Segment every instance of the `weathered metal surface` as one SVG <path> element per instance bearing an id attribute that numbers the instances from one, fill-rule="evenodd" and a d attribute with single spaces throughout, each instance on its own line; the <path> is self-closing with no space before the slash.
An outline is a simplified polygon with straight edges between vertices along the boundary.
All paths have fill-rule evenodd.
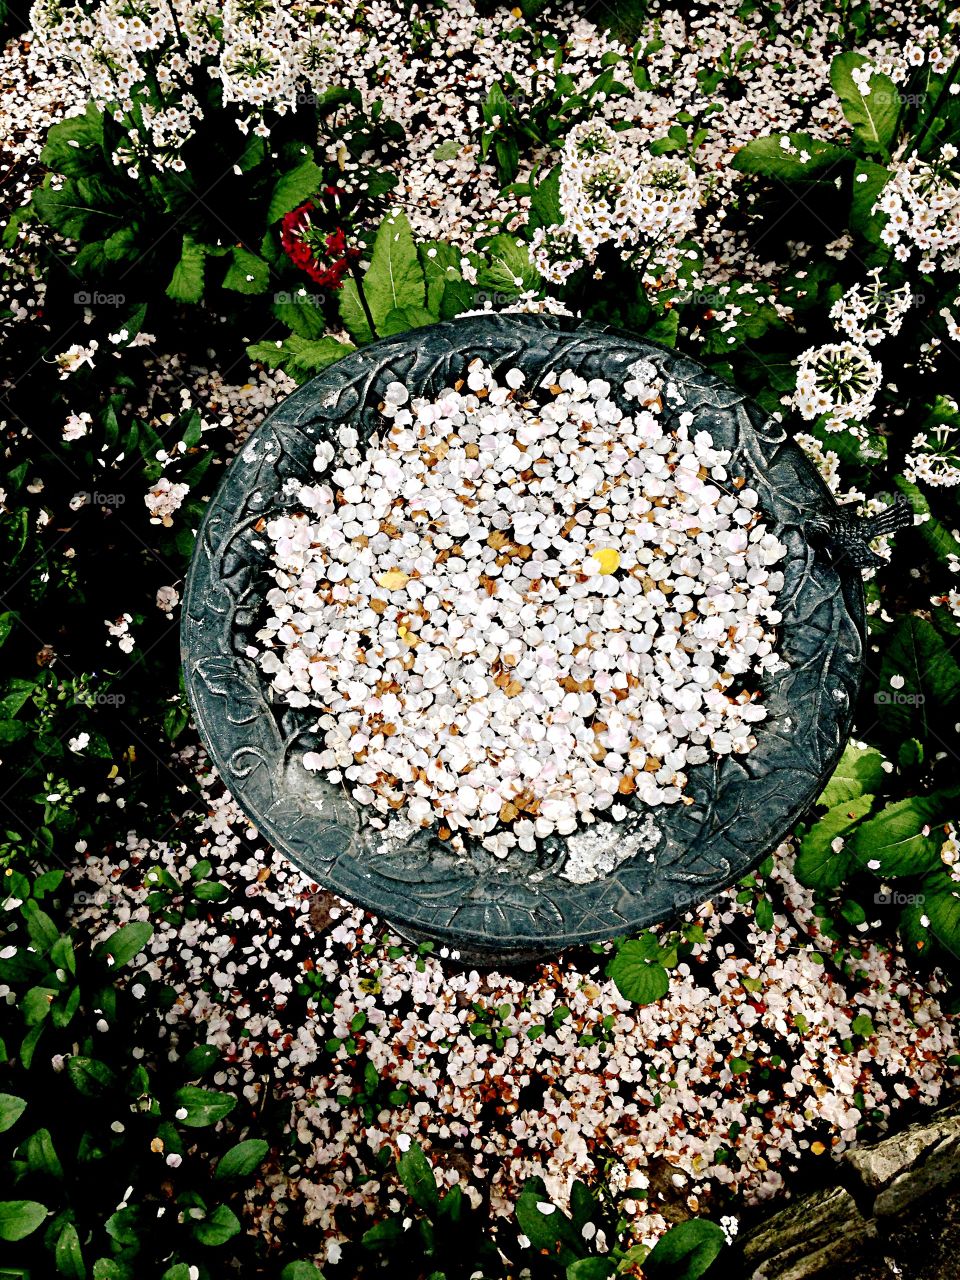
<path id="1" fill-rule="evenodd" d="M 859 569 L 867 546 L 782 423 L 694 361 L 612 329 L 543 317 L 493 316 L 458 320 L 390 338 L 356 352 L 299 389 L 266 418 L 231 465 L 204 518 L 186 588 L 182 628 L 185 682 L 201 734 L 229 790 L 262 832 L 312 879 L 418 936 L 438 940 L 489 964 L 554 952 L 565 946 L 627 933 L 676 916 L 743 876 L 783 838 L 820 792 L 845 745 L 863 661 L 864 608 Z M 787 667 L 761 681 L 767 719 L 756 726 L 757 746 L 747 757 L 730 756 L 689 769 L 687 793 L 695 803 L 635 809 L 623 822 L 595 822 L 617 856 L 636 845 L 635 853 L 592 884 L 572 883 L 563 875 L 571 838 L 549 838 L 534 855 L 515 851 L 502 861 L 471 841 L 466 854 L 453 853 L 432 831 L 387 836 L 369 824 L 373 811 L 302 766 L 299 759 L 310 746 L 310 714 L 276 706 L 246 650 L 268 586 L 269 548 L 256 523 L 291 504 L 283 483 L 313 475 L 314 447 L 321 438 L 337 443 L 342 425 L 356 426 L 362 444 L 383 422 L 376 409 L 387 383 L 400 380 L 416 394 L 433 395 L 454 383 L 476 356 L 500 371 L 519 366 L 532 386 L 551 368 L 605 379 L 618 389 L 635 360 L 646 358 L 681 391 L 683 405 L 666 398 L 663 418 L 669 427 L 683 409 L 733 457 L 730 468 L 758 491 L 766 523 L 788 547 L 778 650 Z"/>

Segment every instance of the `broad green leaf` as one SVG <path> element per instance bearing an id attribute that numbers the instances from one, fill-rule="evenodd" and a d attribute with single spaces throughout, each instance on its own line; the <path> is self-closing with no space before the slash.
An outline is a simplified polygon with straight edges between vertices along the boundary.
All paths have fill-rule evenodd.
<path id="1" fill-rule="evenodd" d="M 49 1129 L 42 1128 L 20 1145 L 20 1155 L 27 1163 L 32 1172 L 63 1180 L 64 1170 L 55 1150 Z"/>
<path id="2" fill-rule="evenodd" d="M 924 881 L 921 922 L 926 918 L 930 931 L 944 949 L 955 959 L 960 957 L 960 888 L 949 876 L 941 873 L 929 882 Z M 937 886 L 936 891 L 929 892 L 930 883 Z"/>
<path id="3" fill-rule="evenodd" d="M 214 1174 L 215 1179 L 220 1180 L 246 1177 L 255 1171 L 263 1162 L 269 1150 L 268 1142 L 261 1139 L 247 1139 L 237 1144 L 225 1153 L 217 1164 Z"/>
<path id="4" fill-rule="evenodd" d="M 347 277 L 339 293 L 338 304 L 340 319 L 350 335 L 357 344 L 369 343 L 373 337 L 366 315 L 363 309 L 356 280 Z"/>
<path id="5" fill-rule="evenodd" d="M 234 1109 L 237 1100 L 234 1095 L 224 1092 L 207 1090 L 194 1086 L 185 1086 L 174 1093 L 174 1103 L 176 1110 L 184 1110 L 187 1115 L 175 1117 L 181 1125 L 193 1128 L 206 1127 L 222 1119 Z"/>
<path id="6" fill-rule="evenodd" d="M 874 799 L 873 794 L 865 794 L 853 798 L 833 807 L 810 828 L 803 837 L 794 867 L 794 873 L 801 884 L 814 888 L 837 888 L 849 874 L 853 859 L 853 850 L 848 844 L 850 832 L 872 807 Z M 839 839 L 844 842 L 839 849 L 833 849 L 833 841 Z"/>
<path id="7" fill-rule="evenodd" d="M 184 1075 L 188 1078 L 197 1078 L 220 1060 L 221 1055 L 219 1050 L 216 1046 L 208 1044 L 200 1044 L 191 1049 L 181 1060 L 181 1065 Z"/>
<path id="8" fill-rule="evenodd" d="M 364 292 L 376 327 L 394 310 L 406 307 L 423 307 L 425 302 L 425 281 L 409 222 L 402 212 L 386 215 L 380 225 L 374 244 L 369 267 L 363 279 Z"/>
<path id="9" fill-rule="evenodd" d="M 261 294 L 267 290 L 270 282 L 270 267 L 262 258 L 242 247 L 233 246 L 231 252 L 231 261 L 223 280 L 223 288 L 244 294 Z"/>
<path id="10" fill-rule="evenodd" d="M 202 901 L 223 901 L 229 894 L 229 889 L 221 881 L 209 880 L 195 884 L 192 889 L 192 896 L 196 899 Z"/>
<path id="11" fill-rule="evenodd" d="M 323 1275 L 319 1268 L 313 1263 L 305 1260 L 297 1260 L 286 1265 L 281 1273 L 280 1280 L 323 1280 Z"/>
<path id="12" fill-rule="evenodd" d="M 153 927 L 148 922 L 136 921 L 120 927 L 95 948 L 94 954 L 98 959 L 111 960 L 114 967 L 125 965 L 144 949 L 153 934 Z"/>
<path id="13" fill-rule="evenodd" d="M 696 1280 L 704 1274 L 725 1247 L 726 1239 L 722 1230 L 718 1225 L 703 1219 L 693 1218 L 670 1227 L 660 1239 L 643 1264 L 643 1274 L 650 1280 Z"/>
<path id="14" fill-rule="evenodd" d="M 11 1128 L 23 1113 L 27 1105 L 26 1101 L 18 1096 L 0 1092 L 0 1132 L 4 1132 Z"/>
<path id="15" fill-rule="evenodd" d="M 803 133 L 780 132 L 751 140 L 737 152 L 731 166 L 739 172 L 762 175 L 788 182 L 822 179 L 825 175 L 824 170 L 832 170 L 850 155 L 845 148 L 812 137 Z"/>
<path id="16" fill-rule="evenodd" d="M 46 1207 L 38 1202 L 29 1200 L 0 1201 L 0 1240 L 11 1241 L 20 1240 L 35 1231 L 48 1215 Z"/>
<path id="17" fill-rule="evenodd" d="M 44 955 L 49 951 L 60 936 L 59 931 L 48 914 L 43 911 L 34 901 L 28 900 L 23 907 L 23 913 L 31 941 L 38 954 Z"/>
<path id="18" fill-rule="evenodd" d="M 941 797 L 912 797 L 887 806 L 875 817 L 861 824 L 852 839 L 852 850 L 861 867 L 869 869 L 882 878 L 916 874 L 932 869 L 939 864 L 939 850 L 943 840 L 942 833 L 923 835 L 923 829 L 943 819 L 944 807 Z M 868 867 L 871 862 L 879 863 L 874 867 Z"/>
<path id="19" fill-rule="evenodd" d="M 584 1242 L 581 1234 L 566 1214 L 551 1202 L 541 1178 L 535 1177 L 526 1181 L 516 1202 L 516 1219 L 521 1231 L 530 1241 L 534 1250 L 546 1250 L 565 1265 L 575 1261 L 585 1250 Z"/>
<path id="20" fill-rule="evenodd" d="M 69 1076 L 77 1090 L 86 1097 L 98 1098 L 117 1086 L 117 1078 L 113 1070 L 105 1063 L 89 1057 L 75 1055 L 67 1059 L 66 1068 Z"/>
<path id="21" fill-rule="evenodd" d="M 80 241 L 102 239 L 107 232 L 111 233 L 128 220 L 128 212 L 118 212 L 112 192 L 94 177 L 80 177 L 67 180 L 56 191 L 46 186 L 34 190 L 32 205 L 39 218 L 67 238 Z"/>
<path id="22" fill-rule="evenodd" d="M 626 999 L 638 1004 L 646 1005 L 661 999 L 669 990 L 669 977 L 664 967 L 648 957 L 647 949 L 640 940 L 629 939 L 619 946 L 607 966 L 606 975 L 613 979 L 621 995 Z"/>
<path id="23" fill-rule="evenodd" d="M 916 737 L 922 741 L 929 741 L 931 720 L 939 716 L 960 698 L 960 669 L 942 637 L 928 620 L 914 615 L 900 618 L 887 638 L 880 670 L 879 686 L 874 696 L 878 717 L 885 728 L 900 738 Z M 895 687 L 890 681 L 902 677 L 901 687 Z"/>
<path id="24" fill-rule="evenodd" d="M 615 1274 L 617 1264 L 609 1257 L 596 1256 L 579 1259 L 568 1266 L 566 1270 L 566 1280 L 605 1280 Z"/>
<path id="25" fill-rule="evenodd" d="M 872 212 L 884 186 L 891 176 L 891 171 L 883 165 L 858 158 L 854 172 L 849 220 L 850 229 L 874 244 L 881 244 L 880 233 L 886 220 L 885 214 Z"/>
<path id="26" fill-rule="evenodd" d="M 584 1182 L 578 1179 L 571 1186 L 570 1199 L 571 1218 L 574 1224 L 578 1229 L 582 1228 L 592 1217 L 597 1207 L 597 1199 Z"/>
<path id="27" fill-rule="evenodd" d="M 196 303 L 201 301 L 204 291 L 204 278 L 206 255 L 205 246 L 198 244 L 191 236 L 184 234 L 182 241 L 181 257 L 166 288 L 166 295 L 175 301 L 185 303 Z"/>
<path id="28" fill-rule="evenodd" d="M 73 1223 L 67 1222 L 61 1231 L 55 1247 L 55 1258 L 58 1274 L 69 1280 L 85 1280 L 87 1272 L 80 1246 L 79 1236 Z"/>
<path id="29" fill-rule="evenodd" d="M 387 1219 L 369 1228 L 362 1236 L 362 1243 L 364 1247 L 370 1249 L 385 1248 L 395 1243 L 403 1234 L 401 1226 L 396 1220 Z"/>
<path id="30" fill-rule="evenodd" d="M 831 84 L 840 101 L 847 121 L 853 126 L 855 134 L 868 149 L 888 154 L 893 141 L 900 110 L 900 98 L 898 88 L 888 76 L 873 70 L 866 83 L 866 92 L 862 91 L 854 78 L 854 72 L 872 66 L 872 60 L 856 52 L 843 52 L 833 59 L 830 69 Z"/>
<path id="31" fill-rule="evenodd" d="M 434 320 L 439 319 L 441 301 L 447 281 L 461 279 L 460 262 L 460 252 L 452 245 L 443 241 L 427 241 L 418 245 L 418 255 L 426 286 L 426 309 Z"/>
<path id="32" fill-rule="evenodd" d="M 861 747 L 849 742 L 829 782 L 817 800 L 817 804 L 830 808 L 868 792 L 876 794 L 884 779 L 883 759 L 878 751 Z"/>
<path id="33" fill-rule="evenodd" d="M 428 1213 L 435 1213 L 439 1206 L 439 1197 L 435 1175 L 420 1146 L 413 1142 L 408 1150 L 397 1159 L 397 1173 L 411 1198 L 417 1206 Z"/>
<path id="34" fill-rule="evenodd" d="M 49 1015 L 52 1002 L 58 993 L 57 989 L 37 986 L 27 992 L 22 1001 L 22 1010 L 25 1024 L 32 1027 L 43 1021 Z"/>
<path id="35" fill-rule="evenodd" d="M 436 318 L 424 307 L 405 306 L 391 310 L 382 322 L 377 325 L 381 337 L 391 336 L 434 323 Z"/>
<path id="36" fill-rule="evenodd" d="M 530 261 L 528 246 L 524 241 L 511 234 L 503 234 L 493 237 L 484 249 L 485 264 L 477 273 L 477 285 L 481 292 L 491 290 L 511 297 L 519 293 L 538 290 L 542 282 L 539 273 Z"/>
<path id="37" fill-rule="evenodd" d="M 163 1273 L 162 1280 L 191 1280 L 189 1264 L 183 1263 L 177 1263 Z"/>
<path id="38" fill-rule="evenodd" d="M 135 1280 L 133 1273 L 128 1265 L 114 1258 L 100 1258 L 95 1261 L 93 1267 L 93 1280 Z M 188 1280 L 188 1278 L 178 1277 L 177 1280 Z M 168 1273 L 164 1274 L 163 1280 L 167 1280 Z"/>
<path id="39" fill-rule="evenodd" d="M 83 115 L 72 116 L 50 127 L 47 132 L 45 145 L 40 155 L 40 163 L 52 171 L 72 176 L 81 176 L 103 162 L 103 117 L 91 100 Z"/>
<path id="40" fill-rule="evenodd" d="M 272 193 L 267 216 L 267 223 L 273 223 L 305 202 L 320 189 L 324 181 L 323 170 L 310 159 L 305 159 L 302 163 L 279 178 Z"/>
<path id="41" fill-rule="evenodd" d="M 200 1243 L 210 1247 L 217 1247 L 225 1243 L 240 1232 L 241 1224 L 231 1209 L 225 1205 L 218 1205 L 205 1219 L 194 1222 L 192 1230 L 195 1238 Z"/>
<path id="42" fill-rule="evenodd" d="M 549 227 L 562 224 L 563 220 L 559 200 L 559 184 L 561 167 L 557 165 L 535 187 L 530 198 L 530 217 L 527 229 L 532 230 L 538 227 Z"/>

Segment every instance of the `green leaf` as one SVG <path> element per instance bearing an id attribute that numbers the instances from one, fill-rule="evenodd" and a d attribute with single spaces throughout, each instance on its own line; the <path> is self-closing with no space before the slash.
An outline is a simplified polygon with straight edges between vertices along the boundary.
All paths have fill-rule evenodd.
<path id="1" fill-rule="evenodd" d="M 369 266 L 363 280 L 364 291 L 375 325 L 379 326 L 393 310 L 409 306 L 423 308 L 425 301 L 425 282 L 412 232 L 405 214 L 398 212 L 384 217 L 378 230 Z"/>
<path id="2" fill-rule="evenodd" d="M 55 1258 L 58 1274 L 70 1280 L 85 1280 L 87 1273 L 80 1246 L 79 1236 L 73 1223 L 68 1222 L 61 1231 L 55 1247 Z"/>
<path id="3" fill-rule="evenodd" d="M 608 1257 L 597 1256 L 579 1259 L 568 1266 L 566 1270 L 566 1280 L 605 1280 L 615 1273 L 616 1263 Z"/>
<path id="4" fill-rule="evenodd" d="M 223 288 L 249 295 L 265 293 L 270 284 L 270 267 L 261 257 L 242 247 L 233 246 L 231 252 L 231 261 L 223 280 Z"/>
<path id="5" fill-rule="evenodd" d="M 346 278 L 339 293 L 338 309 L 341 321 L 356 344 L 365 344 L 372 340 L 373 336 L 361 302 L 357 283 L 353 278 Z"/>
<path id="6" fill-rule="evenodd" d="M 647 957 L 647 949 L 640 940 L 630 939 L 621 944 L 610 960 L 606 970 L 607 976 L 613 979 L 621 995 L 626 999 L 638 1004 L 646 1005 L 661 999 L 669 990 L 669 976 L 663 966 Z"/>
<path id="7" fill-rule="evenodd" d="M 219 1050 L 216 1046 L 208 1044 L 202 1044 L 196 1046 L 183 1056 L 180 1063 L 187 1078 L 197 1078 L 220 1060 L 221 1055 Z"/>
<path id="8" fill-rule="evenodd" d="M 94 952 L 95 957 L 102 960 L 111 959 L 114 967 L 125 965 L 144 949 L 153 934 L 153 927 L 147 922 L 136 921 L 123 926 L 116 930 L 97 946 Z"/>
<path id="9" fill-rule="evenodd" d="M 867 83 L 868 93 L 863 93 L 854 79 L 853 72 L 872 65 L 871 59 L 855 52 L 843 52 L 833 59 L 830 69 L 831 84 L 840 101 L 847 121 L 853 126 L 855 134 L 868 150 L 888 154 L 893 141 L 899 115 L 900 100 L 898 88 L 886 75 L 873 71 Z"/>
<path id="10" fill-rule="evenodd" d="M 584 1242 L 580 1233 L 568 1216 L 551 1202 L 541 1177 L 532 1177 L 525 1182 L 517 1201 L 515 1210 L 517 1222 L 523 1234 L 530 1240 L 532 1248 L 536 1250 L 546 1250 L 567 1266 L 584 1252 Z"/>
<path id="11" fill-rule="evenodd" d="M 800 848 L 794 867 L 794 873 L 800 883 L 812 888 L 837 888 L 849 874 L 853 859 L 853 849 L 847 842 L 850 832 L 872 807 L 875 796 L 866 794 L 834 806 L 808 830 L 801 840 Z M 832 842 L 838 838 L 845 842 L 839 850 L 833 850 Z"/>
<path id="12" fill-rule="evenodd" d="M 854 172 L 849 220 L 850 229 L 874 244 L 881 244 L 880 233 L 886 220 L 886 215 L 872 212 L 884 186 L 891 176 L 891 171 L 882 165 L 858 158 Z"/>
<path id="13" fill-rule="evenodd" d="M 0 1092 L 0 1132 L 4 1132 L 11 1128 L 23 1113 L 27 1105 L 26 1101 L 18 1096 Z"/>
<path id="14" fill-rule="evenodd" d="M 20 1155 L 27 1163 L 32 1173 L 44 1175 L 60 1180 L 64 1178 L 64 1170 L 55 1150 L 50 1132 L 47 1128 L 42 1128 L 21 1144 Z"/>
<path id="15" fill-rule="evenodd" d="M 196 899 L 202 901 L 222 901 L 230 894 L 226 885 L 219 881 L 208 880 L 194 884 L 191 895 Z"/>
<path id="16" fill-rule="evenodd" d="M 311 159 L 305 159 L 302 163 L 279 178 L 272 193 L 266 221 L 271 224 L 302 204 L 318 191 L 323 184 L 324 178 L 323 170 Z"/>
<path id="17" fill-rule="evenodd" d="M 0 1240 L 11 1241 L 20 1240 L 35 1231 L 48 1215 L 46 1207 L 38 1202 L 26 1200 L 0 1202 Z"/>
<path id="18" fill-rule="evenodd" d="M 740 173 L 757 174 L 790 182 L 821 179 L 825 171 L 837 165 L 849 155 L 846 149 L 835 144 L 818 140 L 805 133 L 780 132 L 751 140 L 737 152 L 731 166 Z"/>
<path id="19" fill-rule="evenodd" d="M 446 284 L 449 280 L 461 279 L 460 265 L 460 252 L 452 245 L 443 241 L 428 241 L 418 245 L 418 255 L 426 286 L 426 309 L 433 320 L 439 319 L 441 302 Z"/>
<path id="20" fill-rule="evenodd" d="M 378 324 L 378 330 L 381 337 L 391 336 L 435 323 L 435 317 L 424 307 L 405 306 L 391 310 L 382 322 Z"/>
<path id="21" fill-rule="evenodd" d="M 704 1274 L 724 1248 L 726 1241 L 723 1231 L 718 1225 L 703 1219 L 694 1218 L 674 1225 L 662 1236 L 643 1264 L 643 1275 L 651 1280 L 695 1280 Z"/>
<path id="22" fill-rule="evenodd" d="M 939 633 L 927 619 L 910 615 L 900 619 L 889 634 L 880 670 L 879 687 L 874 697 L 879 719 L 889 732 L 899 738 L 915 737 L 924 742 L 929 738 L 931 713 L 939 716 L 960 697 L 960 668 Z M 896 689 L 890 684 L 892 677 L 903 677 L 903 685 Z"/>
<path id="23" fill-rule="evenodd" d="M 512 296 L 523 292 L 539 290 L 542 282 L 539 273 L 530 261 L 528 247 L 524 241 L 511 234 L 501 234 L 492 238 L 484 248 L 485 265 L 477 272 L 477 284 L 481 290 L 490 289 Z"/>
<path id="24" fill-rule="evenodd" d="M 94 1261 L 93 1272 L 93 1280 L 134 1280 L 133 1273 L 126 1264 L 111 1258 L 101 1258 Z M 189 1280 L 189 1276 L 177 1276 L 175 1280 Z M 162 1280 L 168 1280 L 169 1271 L 164 1274 Z"/>
<path id="25" fill-rule="evenodd" d="M 89 1057 L 75 1055 L 67 1059 L 66 1067 L 68 1075 L 79 1092 L 86 1097 L 95 1098 L 101 1097 L 117 1085 L 117 1078 L 113 1070 L 105 1063 Z"/>
<path id="26" fill-rule="evenodd" d="M 269 1150 L 268 1142 L 261 1139 L 248 1139 L 240 1142 L 226 1152 L 217 1164 L 214 1174 L 216 1180 L 243 1178 L 254 1172 L 262 1163 Z"/>
<path id="27" fill-rule="evenodd" d="M 49 1014 L 52 1002 L 58 993 L 56 989 L 38 986 L 31 989 L 27 992 L 22 1002 L 22 1010 L 25 1024 L 32 1027 L 43 1021 Z"/>
<path id="28" fill-rule="evenodd" d="M 874 794 L 879 790 L 884 778 L 883 758 L 878 751 L 861 747 L 849 742 L 829 782 L 817 800 L 817 804 L 830 808 L 868 792 Z"/>
<path id="29" fill-rule="evenodd" d="M 103 144 L 104 140 L 103 117 L 91 100 L 83 115 L 72 116 L 50 127 L 47 132 L 46 141 L 40 156 L 40 163 L 55 172 L 73 176 L 79 176 L 87 173 L 98 163 L 103 164 Z"/>
<path id="30" fill-rule="evenodd" d="M 408 1150 L 397 1159 L 397 1172 L 403 1184 L 414 1203 L 427 1213 L 435 1213 L 439 1207 L 439 1196 L 434 1173 L 419 1144 L 413 1142 Z"/>
<path id="31" fill-rule="evenodd" d="M 546 177 L 537 184 L 530 197 L 530 217 L 527 225 L 530 232 L 540 226 L 547 228 L 564 223 L 559 200 L 559 186 L 561 166 L 554 167 Z"/>
<path id="32" fill-rule="evenodd" d="M 221 1120 L 233 1110 L 237 1101 L 234 1095 L 224 1092 L 207 1090 L 194 1086 L 185 1086 L 174 1093 L 174 1103 L 177 1110 L 186 1109 L 186 1116 L 176 1117 L 179 1123 L 192 1128 L 206 1127 Z"/>
<path id="33" fill-rule="evenodd" d="M 166 295 L 175 301 L 185 303 L 197 303 L 202 300 L 204 289 L 204 276 L 206 256 L 206 249 L 186 233 L 182 240 L 181 257 L 166 288 Z"/>
<path id="34" fill-rule="evenodd" d="M 866 867 L 869 862 L 878 862 L 880 866 L 869 869 L 882 878 L 914 874 L 936 867 L 939 862 L 939 851 L 942 840 L 933 835 L 923 835 L 923 828 L 937 822 L 943 815 L 943 801 L 939 796 L 912 797 L 887 806 L 876 816 L 859 827 L 852 841 L 852 850 L 862 867 Z"/>
<path id="35" fill-rule="evenodd" d="M 33 946 L 40 955 L 46 955 L 53 946 L 60 936 L 59 931 L 48 914 L 43 911 L 34 901 L 28 900 L 24 905 L 22 911 Z"/>
<path id="36" fill-rule="evenodd" d="M 764 895 L 758 901 L 756 907 L 755 916 L 758 927 L 765 932 L 771 931 L 774 924 L 774 914 L 772 904 L 769 898 Z"/>
<path id="37" fill-rule="evenodd" d="M 365 1248 L 372 1249 L 379 1249 L 386 1248 L 398 1241 L 403 1233 L 399 1223 L 392 1219 L 387 1219 L 369 1228 L 362 1236 L 362 1243 Z"/>
<path id="38" fill-rule="evenodd" d="M 584 1182 L 578 1179 L 572 1185 L 570 1195 L 571 1218 L 575 1226 L 580 1229 L 591 1219 L 597 1207 L 597 1199 Z"/>
<path id="39" fill-rule="evenodd" d="M 870 1015 L 865 1013 L 861 1013 L 852 1020 L 851 1027 L 854 1034 L 862 1037 L 866 1037 L 874 1034 L 875 1029 Z"/>
<path id="40" fill-rule="evenodd" d="M 311 1262 L 302 1260 L 297 1260 L 286 1265 L 281 1273 L 280 1280 L 323 1280 L 323 1275 L 319 1268 Z"/>
<path id="41" fill-rule="evenodd" d="M 200 1243 L 209 1247 L 217 1247 L 225 1243 L 239 1233 L 241 1229 L 240 1221 L 227 1205 L 219 1205 L 204 1219 L 193 1222 L 192 1231 L 195 1239 Z"/>

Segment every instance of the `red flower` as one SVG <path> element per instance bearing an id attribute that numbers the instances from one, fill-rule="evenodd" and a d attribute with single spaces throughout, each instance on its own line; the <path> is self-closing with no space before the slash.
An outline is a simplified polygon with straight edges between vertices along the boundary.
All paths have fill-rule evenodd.
<path id="1" fill-rule="evenodd" d="M 347 248 L 345 232 L 341 226 L 326 234 L 314 221 L 312 214 L 319 212 L 313 201 L 308 201 L 284 216 L 281 229 L 281 243 L 284 250 L 296 266 L 307 273 L 320 288 L 340 289 L 351 263 L 360 258 L 362 252 L 357 248 Z M 324 194 L 336 197 L 336 188 L 325 188 Z"/>

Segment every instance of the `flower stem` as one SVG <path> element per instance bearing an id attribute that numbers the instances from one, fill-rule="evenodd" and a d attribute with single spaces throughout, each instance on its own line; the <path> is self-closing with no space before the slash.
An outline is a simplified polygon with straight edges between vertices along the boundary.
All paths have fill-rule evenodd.
<path id="1" fill-rule="evenodd" d="M 357 263 L 351 261 L 350 268 L 357 287 L 358 296 L 369 328 L 373 339 L 378 339 L 379 335 L 376 329 L 372 315 L 364 291 L 362 276 Z"/>

